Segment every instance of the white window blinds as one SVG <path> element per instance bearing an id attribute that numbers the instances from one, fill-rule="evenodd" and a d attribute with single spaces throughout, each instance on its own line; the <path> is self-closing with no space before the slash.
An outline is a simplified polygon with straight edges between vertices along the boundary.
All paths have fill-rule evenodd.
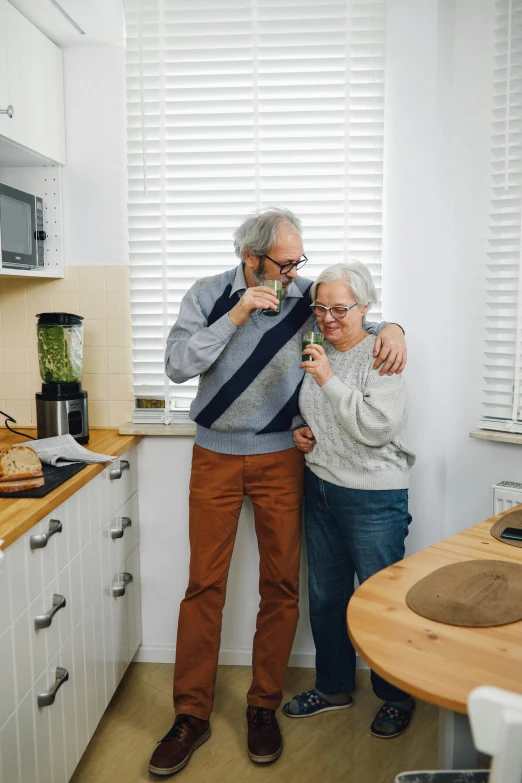
<path id="1" fill-rule="evenodd" d="M 305 251 L 310 260 L 301 273 L 314 278 L 327 265 L 352 258 L 368 263 L 381 290 L 382 174 L 384 93 L 385 0 L 155 0 L 125 0 L 127 39 L 127 86 L 129 209 L 134 368 L 135 386 L 150 392 L 193 396 L 198 379 L 176 388 L 164 375 L 164 349 L 168 331 L 175 321 L 183 295 L 197 278 L 222 272 L 238 263 L 233 251 L 232 232 L 249 212 L 272 205 L 290 207 L 303 221 Z M 374 318 L 380 320 L 380 307 L 374 309 Z"/>
<path id="2" fill-rule="evenodd" d="M 522 431 L 522 411 L 521 382 L 522 360 L 521 348 L 522 326 L 521 223 L 522 198 L 522 0 L 498 0 L 495 4 L 494 70 L 492 104 L 493 112 L 490 217 L 487 257 L 486 340 L 482 416 L 478 426 L 485 429 Z"/>

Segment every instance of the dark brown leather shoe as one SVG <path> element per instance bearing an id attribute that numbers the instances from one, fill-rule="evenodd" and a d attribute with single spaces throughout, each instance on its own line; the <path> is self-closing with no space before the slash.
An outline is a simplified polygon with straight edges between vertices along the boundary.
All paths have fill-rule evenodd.
<path id="1" fill-rule="evenodd" d="M 277 760 L 281 754 L 283 749 L 283 744 L 281 734 L 275 714 L 275 710 L 252 706 L 248 706 L 247 710 L 248 732 L 248 754 L 250 759 L 256 763 L 268 763 Z"/>
<path id="2" fill-rule="evenodd" d="M 171 729 L 159 743 L 152 756 L 149 765 L 148 771 L 156 775 L 167 776 L 177 773 L 187 765 L 194 751 L 210 737 L 211 733 L 209 721 L 202 720 L 189 715 L 182 714 L 177 716 Z"/>

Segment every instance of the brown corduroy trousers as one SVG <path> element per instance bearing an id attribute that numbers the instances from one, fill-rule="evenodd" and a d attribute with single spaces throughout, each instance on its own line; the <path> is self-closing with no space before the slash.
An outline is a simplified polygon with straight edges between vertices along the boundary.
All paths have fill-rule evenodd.
<path id="1" fill-rule="evenodd" d="M 281 702 L 283 682 L 298 620 L 299 572 L 301 529 L 301 511 L 304 461 L 303 454 L 294 448 L 280 452 L 257 455 L 240 456 L 217 453 L 194 445 L 189 506 L 190 567 L 188 588 L 180 607 L 174 678 L 174 704 L 177 714 L 189 714 L 207 721 L 212 711 L 219 652 L 222 618 L 228 575 L 244 494 L 250 498 L 253 505 L 260 560 L 259 592 L 261 597 L 253 646 L 253 680 L 247 698 L 249 705 L 276 709 Z"/>

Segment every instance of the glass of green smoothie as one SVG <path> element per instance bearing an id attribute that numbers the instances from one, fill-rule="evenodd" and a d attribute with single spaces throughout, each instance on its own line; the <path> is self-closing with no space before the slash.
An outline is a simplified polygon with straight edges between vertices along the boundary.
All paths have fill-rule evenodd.
<path id="1" fill-rule="evenodd" d="M 308 331 L 303 333 L 302 340 L 302 352 L 311 344 L 319 345 L 323 346 L 324 337 L 322 333 L 312 331 Z M 314 361 L 313 357 L 308 354 L 303 355 L 303 361 Z"/>
<path id="2" fill-rule="evenodd" d="M 274 292 L 278 299 L 278 306 L 276 310 L 269 309 L 261 310 L 261 314 L 267 316 L 275 316 L 279 315 L 281 307 L 282 293 L 282 280 L 266 280 L 263 282 L 263 286 L 271 288 Z"/>

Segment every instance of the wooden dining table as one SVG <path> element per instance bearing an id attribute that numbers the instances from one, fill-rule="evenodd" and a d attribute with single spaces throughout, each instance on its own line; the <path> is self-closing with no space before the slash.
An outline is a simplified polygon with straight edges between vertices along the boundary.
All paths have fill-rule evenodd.
<path id="1" fill-rule="evenodd" d="M 371 668 L 394 685 L 440 708 L 439 733 L 439 767 L 447 769 L 470 768 L 476 765 L 476 755 L 467 718 L 467 697 L 474 688 L 481 685 L 490 685 L 522 694 L 522 621 L 501 626 L 474 628 L 447 625 L 427 619 L 417 614 L 407 606 L 405 598 L 408 590 L 422 578 L 443 566 L 475 559 L 490 559 L 522 563 L 522 548 L 508 545 L 492 537 L 490 531 L 493 524 L 514 509 L 504 512 L 414 554 L 374 575 L 358 587 L 348 605 L 347 618 L 349 633 L 356 651 Z"/>

